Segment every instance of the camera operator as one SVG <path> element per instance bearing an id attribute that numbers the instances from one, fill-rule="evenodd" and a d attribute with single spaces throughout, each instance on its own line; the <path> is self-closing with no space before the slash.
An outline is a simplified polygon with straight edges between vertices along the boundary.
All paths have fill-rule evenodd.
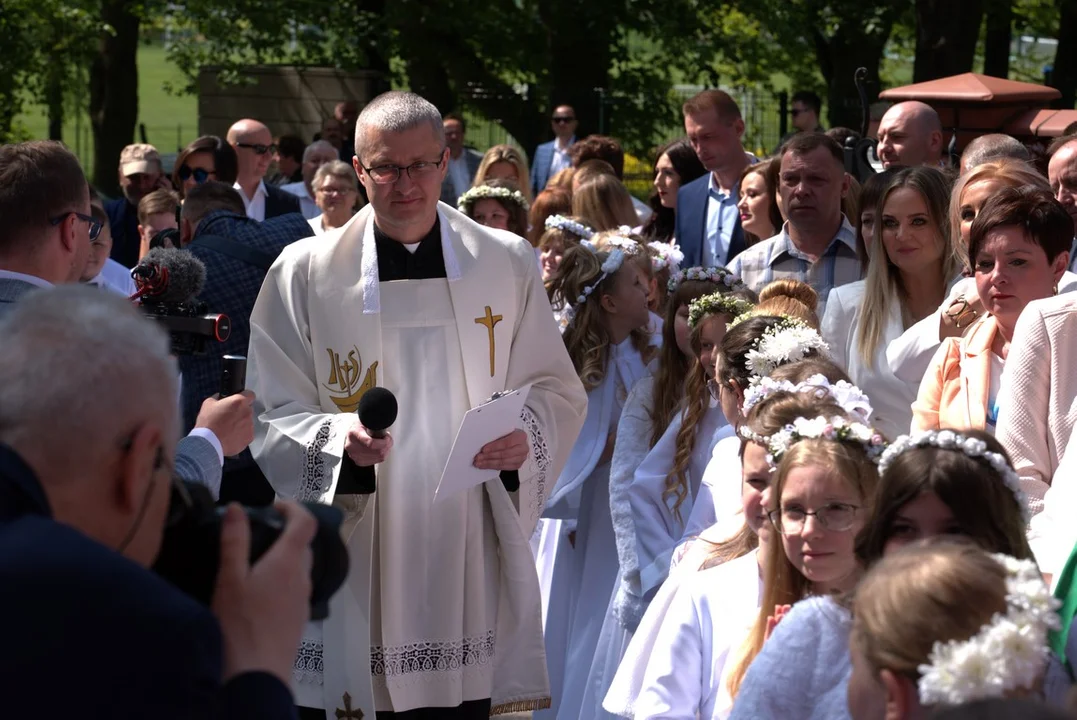
<path id="1" fill-rule="evenodd" d="M 222 367 L 221 357 L 226 354 L 246 355 L 250 334 L 250 315 L 267 272 L 284 247 L 313 233 L 310 224 L 299 213 L 287 213 L 258 222 L 247 217 L 243 200 L 235 189 L 224 183 L 208 181 L 188 189 L 182 209 L 180 235 L 181 244 L 206 265 L 206 282 L 199 297 L 211 311 L 227 314 L 231 321 L 231 335 L 205 355 L 181 355 L 179 362 L 183 377 L 182 403 L 185 428 L 193 425 L 202 400 L 218 390 Z M 229 457 L 225 462 L 220 497 L 223 502 L 233 500 L 250 505 L 263 505 L 273 501 L 275 493 L 246 449 L 237 457 Z"/>
<path id="2" fill-rule="evenodd" d="M 60 692 L 78 718 L 294 718 L 290 671 L 309 609 L 311 549 L 316 523 L 308 511 L 292 502 L 277 505 L 286 522 L 280 537 L 252 567 L 248 562 L 252 530 L 239 506 L 228 507 L 221 532 L 219 569 L 211 610 L 149 570 L 159 552 L 168 513 L 178 426 L 176 371 L 166 335 L 121 297 L 90 288 L 69 286 L 33 293 L 0 320 L 4 349 L 0 356 L 0 612 L 5 649 L 0 660 L 0 687 L 5 717 L 26 718 L 41 715 Z"/>
<path id="3" fill-rule="evenodd" d="M 93 217 L 89 189 L 77 158 L 60 143 L 49 141 L 33 141 L 0 146 L 0 318 L 29 292 L 59 284 L 79 282 L 90 256 L 92 243 L 102 233 L 102 222 Z M 202 404 L 190 435 L 179 442 L 176 459 L 176 472 L 180 478 L 206 485 L 215 493 L 220 489 L 224 456 L 240 453 L 253 439 L 252 394 L 245 393 L 220 400 L 210 398 Z"/>

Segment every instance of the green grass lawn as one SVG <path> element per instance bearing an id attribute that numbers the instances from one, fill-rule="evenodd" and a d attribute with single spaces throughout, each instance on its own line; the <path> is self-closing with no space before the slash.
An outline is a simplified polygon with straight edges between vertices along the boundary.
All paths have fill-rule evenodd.
<path id="1" fill-rule="evenodd" d="M 197 117 L 197 98 L 193 95 L 175 96 L 166 92 L 163 87 L 167 81 L 180 86 L 184 80 L 181 71 L 166 60 L 164 48 L 158 44 L 145 44 L 140 47 L 138 55 L 139 85 L 139 123 L 146 125 L 146 139 L 164 153 L 175 152 L 198 136 Z M 80 158 L 87 173 L 92 173 L 92 135 L 88 114 L 88 90 L 79 103 L 73 100 L 68 105 L 63 131 L 63 140 Z M 18 118 L 35 138 L 47 138 L 47 118 L 44 106 L 27 106 L 25 113 Z M 142 141 L 136 126 L 135 140 Z"/>

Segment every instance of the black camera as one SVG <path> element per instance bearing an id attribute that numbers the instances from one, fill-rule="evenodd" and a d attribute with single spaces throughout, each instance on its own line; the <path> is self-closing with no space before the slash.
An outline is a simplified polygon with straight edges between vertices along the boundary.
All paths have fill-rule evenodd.
<path id="1" fill-rule="evenodd" d="M 207 487 L 197 484 L 185 482 L 173 485 L 168 522 L 154 571 L 188 594 L 207 606 L 211 604 L 220 562 L 220 541 L 224 507 L 217 507 Z M 313 559 L 311 570 L 312 592 L 310 600 L 310 620 L 322 620 L 329 616 L 329 600 L 345 581 L 349 567 L 348 553 L 340 535 L 343 513 L 331 506 L 314 503 L 304 503 L 304 507 L 314 515 L 318 528 L 311 543 Z M 285 522 L 283 516 L 271 506 L 256 508 L 244 507 L 251 529 L 250 562 L 254 563 L 267 551 L 281 534 Z"/>
<path id="2" fill-rule="evenodd" d="M 144 299 L 139 303 L 139 308 L 158 323 L 169 333 L 172 355 L 201 355 L 207 353 L 207 343 L 212 340 L 223 343 L 230 335 L 230 321 L 227 315 L 210 313 L 205 303 L 197 300 L 183 303 L 165 302 Z"/>

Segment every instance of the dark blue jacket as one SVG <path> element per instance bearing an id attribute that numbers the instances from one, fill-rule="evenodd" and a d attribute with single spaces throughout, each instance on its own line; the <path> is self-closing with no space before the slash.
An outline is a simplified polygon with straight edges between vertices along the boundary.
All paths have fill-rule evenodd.
<path id="1" fill-rule="evenodd" d="M 682 186 L 678 192 L 674 235 L 678 245 L 686 258 L 680 267 L 685 268 L 702 265 L 702 252 L 706 235 L 707 213 L 709 198 L 709 185 L 711 173 L 706 174 Z M 728 255 L 726 259 L 727 264 L 745 248 L 743 229 L 738 218 L 732 232 Z"/>
<path id="2" fill-rule="evenodd" d="M 76 530 L 53 520 L 46 496 L 30 468 L 10 449 L 0 444 L 0 632 L 5 650 L 0 655 L 0 691 L 5 719 L 68 715 L 82 720 L 264 718 L 276 720 L 296 717 L 290 690 L 278 679 L 264 672 L 247 673 L 222 684 L 222 635 L 216 619 L 206 608 L 157 575 Z"/>
<path id="3" fill-rule="evenodd" d="M 112 259 L 128 268 L 132 268 L 139 262 L 140 238 L 138 231 L 137 207 L 130 204 L 125 197 L 121 196 L 104 204 L 104 208 L 108 218 L 113 241 L 113 245 L 110 255 Z"/>

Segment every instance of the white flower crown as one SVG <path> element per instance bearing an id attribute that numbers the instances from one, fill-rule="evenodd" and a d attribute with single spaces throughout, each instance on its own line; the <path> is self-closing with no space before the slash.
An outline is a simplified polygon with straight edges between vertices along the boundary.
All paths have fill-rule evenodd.
<path id="1" fill-rule="evenodd" d="M 816 330 L 812 329 L 801 321 L 786 317 L 783 321 L 770 327 L 753 343 L 753 347 L 746 353 L 746 366 L 753 376 L 760 377 L 768 375 L 778 366 L 803 359 L 813 349 L 823 353 L 829 353 L 829 347 Z"/>
<path id="2" fill-rule="evenodd" d="M 667 282 L 667 288 L 670 293 L 675 292 L 682 282 L 687 280 L 696 281 L 705 281 L 723 285 L 731 289 L 738 289 L 744 286 L 739 277 L 723 267 L 704 267 L 697 266 L 675 272 Z"/>
<path id="3" fill-rule="evenodd" d="M 1042 674 L 1048 659 L 1048 631 L 1061 629 L 1057 610 L 1060 604 L 1050 593 L 1035 563 L 994 553 L 991 557 L 1006 569 L 1006 612 L 997 614 L 972 637 L 964 641 L 935 642 L 927 662 L 919 666 L 920 677 L 918 684 L 920 702 L 924 705 L 959 705 L 986 698 L 1000 698 L 1018 688 L 1032 688 Z"/>
<path id="4" fill-rule="evenodd" d="M 998 453 L 989 451 L 986 443 L 980 439 L 966 436 L 951 430 L 931 430 L 900 436 L 892 443 L 882 457 L 880 464 L 880 475 L 885 472 L 896 457 L 913 448 L 930 446 L 960 452 L 972 459 L 985 462 L 1000 476 L 1004 484 L 1014 495 L 1027 525 L 1031 517 L 1027 497 L 1021 488 L 1019 477 L 1005 457 Z"/>
<path id="5" fill-rule="evenodd" d="M 657 253 L 652 258 L 652 269 L 656 273 L 669 267 L 671 273 L 677 272 L 681 263 L 684 261 L 684 254 L 675 243 L 667 243 L 655 241 L 646 245 Z"/>
<path id="6" fill-rule="evenodd" d="M 705 316 L 713 314 L 722 314 L 732 316 L 748 311 L 753 307 L 752 303 L 727 293 L 717 292 L 704 295 L 692 301 L 689 306 L 688 322 L 689 328 L 694 329 Z"/>
<path id="7" fill-rule="evenodd" d="M 514 191 L 503 187 L 493 187 L 486 185 L 481 185 L 467 190 L 458 200 L 458 209 L 465 213 L 469 206 L 478 200 L 485 199 L 504 199 L 513 201 L 521 207 L 525 212 L 529 210 L 529 203 L 519 190 Z"/>
<path id="8" fill-rule="evenodd" d="M 598 278 L 591 284 L 584 287 L 574 303 L 569 304 L 564 310 L 564 315 L 566 319 L 566 327 L 572 322 L 576 314 L 576 309 L 586 302 L 600 283 L 610 275 L 617 272 L 623 264 L 626 256 L 622 250 L 615 247 L 609 253 L 606 259 L 601 266 L 601 272 Z M 580 245 L 593 253 L 597 253 L 595 246 L 590 241 L 584 240 Z"/>
<path id="9" fill-rule="evenodd" d="M 769 377 L 752 377 L 749 387 L 745 390 L 742 406 L 742 412 L 745 416 L 757 404 L 779 392 L 802 393 L 811 393 L 818 399 L 829 397 L 847 412 L 858 416 L 866 422 L 870 417 L 873 411 L 869 398 L 860 388 L 844 380 L 840 380 L 832 384 L 823 374 L 815 374 L 804 381 L 795 384 L 786 380 L 777 381 Z"/>
<path id="10" fill-rule="evenodd" d="M 622 226 L 621 231 L 625 231 L 623 235 L 616 235 L 607 237 L 603 239 L 603 244 L 615 248 L 622 250 L 626 255 L 633 256 L 639 255 L 646 252 L 644 245 L 637 241 L 627 236 L 630 229 Z"/>
<path id="11" fill-rule="evenodd" d="M 570 219 L 561 215 L 550 215 L 545 222 L 545 230 L 558 229 L 574 235 L 582 240 L 588 240 L 594 235 L 595 231 L 583 224 Z"/>
<path id="12" fill-rule="evenodd" d="M 869 426 L 837 416 L 828 418 L 822 416 L 810 419 L 800 417 L 769 437 L 764 437 L 743 426 L 740 431 L 741 437 L 765 445 L 769 451 L 766 458 L 771 467 L 777 467 L 785 453 L 799 441 L 809 439 L 822 439 L 830 441 L 859 444 L 869 458 L 876 463 L 886 446 L 886 441 L 879 433 Z"/>

